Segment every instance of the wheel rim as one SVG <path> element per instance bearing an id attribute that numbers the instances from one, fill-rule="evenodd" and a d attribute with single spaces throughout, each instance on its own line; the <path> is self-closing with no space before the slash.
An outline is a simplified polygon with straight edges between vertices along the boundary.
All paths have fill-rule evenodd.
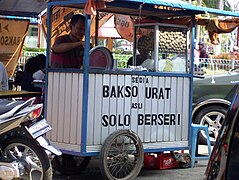
<path id="1" fill-rule="evenodd" d="M 182 155 L 184 159 L 186 162 L 184 163 L 180 162 L 180 166 L 184 168 L 187 168 L 191 166 L 191 156 L 188 154 L 184 154 Z"/>
<path id="2" fill-rule="evenodd" d="M 108 149 L 106 159 L 106 164 L 108 173 L 112 176 L 112 179 L 129 179 L 126 177 L 130 177 L 132 172 L 135 171 L 133 170 L 139 166 L 137 166 L 140 156 L 140 151 L 139 147 L 135 138 L 129 135 L 118 135 L 112 142 Z"/>
<path id="3" fill-rule="evenodd" d="M 201 125 L 205 125 L 208 126 L 209 133 L 210 139 L 211 142 L 215 142 L 218 135 L 218 134 L 223 122 L 224 122 L 225 116 L 223 113 L 217 111 L 214 111 L 210 112 L 204 115 L 201 122 Z M 201 131 L 201 133 L 206 140 L 206 135 L 204 131 Z"/>
<path id="4" fill-rule="evenodd" d="M 186 160 L 186 164 L 185 164 L 187 167 L 191 165 L 191 159 L 190 155 L 186 155 L 185 157 L 184 155 L 185 162 Z"/>
<path id="5" fill-rule="evenodd" d="M 39 158 L 33 150 L 27 146 L 23 144 L 19 143 L 13 143 L 9 145 L 4 149 L 4 152 L 7 156 L 13 160 L 16 160 L 21 163 L 20 164 L 24 166 L 24 169 L 21 169 L 23 174 L 22 173 L 21 179 L 40 180 L 44 179 L 43 178 L 43 167 Z"/>

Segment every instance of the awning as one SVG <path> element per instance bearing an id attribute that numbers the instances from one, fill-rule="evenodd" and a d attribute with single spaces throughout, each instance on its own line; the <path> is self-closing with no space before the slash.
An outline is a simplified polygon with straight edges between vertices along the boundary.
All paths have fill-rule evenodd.
<path id="1" fill-rule="evenodd" d="M 37 17 L 47 6 L 47 1 L 45 0 L 0 0 L 0 15 L 16 16 L 31 17 Z"/>
<path id="2" fill-rule="evenodd" d="M 98 33 L 98 37 L 99 37 L 108 38 L 106 37 L 113 38 L 121 38 L 121 36 L 120 36 L 115 28 L 114 21 L 114 16 L 112 16 L 108 21 L 99 28 Z"/>
<path id="3" fill-rule="evenodd" d="M 118 33 L 116 29 L 114 28 L 101 27 L 98 31 L 98 37 L 108 38 L 106 37 L 113 38 L 121 38 L 121 37 Z"/>
<path id="4" fill-rule="evenodd" d="M 178 8 L 178 9 L 183 11 L 184 10 L 194 11 L 195 14 L 199 14 L 207 12 L 210 13 L 219 15 L 239 17 L 239 14 L 235 12 L 227 11 L 220 10 L 216 9 L 202 7 L 189 4 L 189 3 L 178 0 L 128 0 L 124 0 L 124 2 L 121 1 L 123 0 L 113 0 L 115 1 L 110 2 L 115 4 L 115 3 L 119 4 L 118 8 L 122 7 L 126 7 L 124 9 L 125 11 L 130 4 L 135 4 L 138 8 L 137 4 L 152 5 L 168 7 L 174 8 L 174 9 Z M 0 0 L 0 15 L 22 16 L 33 17 L 37 17 L 47 6 L 47 1 L 52 1 L 53 2 L 57 0 Z M 71 0 L 65 0 L 59 1 L 59 0 L 56 2 L 63 2 L 64 5 L 67 1 L 72 2 L 73 4 L 77 1 Z M 79 3 L 83 3 L 87 1 L 88 0 L 79 0 Z M 110 5 L 110 3 L 106 4 Z M 112 12 L 115 11 L 114 9 Z"/>
<path id="5" fill-rule="evenodd" d="M 190 10 L 195 12 L 193 13 L 199 14 L 202 12 L 214 14 L 219 15 L 230 16 L 239 17 L 239 13 L 233 12 L 231 11 L 227 11 L 215 9 L 198 6 L 193 5 L 186 2 L 185 2 L 178 0 L 125 0 L 125 4 L 133 2 L 138 3 L 147 4 L 152 5 L 169 7 L 173 8 L 177 8 L 183 10 Z M 116 0 L 113 2 L 123 2 L 120 0 Z"/>

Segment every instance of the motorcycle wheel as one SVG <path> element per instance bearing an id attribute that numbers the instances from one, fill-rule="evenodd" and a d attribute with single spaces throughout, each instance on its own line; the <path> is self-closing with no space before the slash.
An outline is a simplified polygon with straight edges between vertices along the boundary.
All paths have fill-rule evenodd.
<path id="1" fill-rule="evenodd" d="M 35 142 L 31 139 L 26 137 L 20 136 L 15 136 L 8 139 L 7 139 L 2 143 L 3 151 L 7 158 L 12 161 L 16 160 L 22 164 L 20 165 L 23 165 L 24 169 L 23 173 L 20 178 L 21 179 L 38 180 L 47 180 L 52 179 L 52 167 L 48 157 L 46 153 L 43 148 L 42 148 Z M 22 171 L 22 167 L 21 168 L 21 173 Z"/>
<path id="2" fill-rule="evenodd" d="M 86 157 L 76 156 L 68 154 L 63 154 L 60 156 L 55 156 L 52 162 L 53 166 L 53 170 L 54 169 L 65 175 L 76 175 L 81 173 L 87 166 L 90 163 L 91 157 Z"/>

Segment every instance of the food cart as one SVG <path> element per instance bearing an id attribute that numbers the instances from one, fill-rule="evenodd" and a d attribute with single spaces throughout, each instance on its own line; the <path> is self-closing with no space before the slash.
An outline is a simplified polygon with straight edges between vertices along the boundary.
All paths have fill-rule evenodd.
<path id="1" fill-rule="evenodd" d="M 207 12 L 218 13 L 218 11 L 190 5 L 182 2 L 169 2 L 162 0 L 115 0 L 111 1 L 104 1 L 105 7 L 99 12 L 129 15 L 135 18 L 133 39 L 134 43 L 133 61 L 136 62 L 136 53 L 138 38 L 146 36 L 144 45 L 150 55 L 144 67 L 116 68 L 112 54 L 106 47 L 97 46 L 90 50 L 90 32 L 91 16 L 86 14 L 85 31 L 84 66 L 80 69 L 56 69 L 50 68 L 51 33 L 47 33 L 47 56 L 45 112 L 46 117 L 53 129 L 48 136 L 52 143 L 62 150 L 64 156 L 55 158 L 56 164 L 60 171 L 68 174 L 77 172 L 86 166 L 92 156 L 99 156 L 100 166 L 103 176 L 109 179 L 131 179 L 136 177 L 140 171 L 144 161 L 144 153 L 154 153 L 167 151 L 190 150 L 191 144 L 190 134 L 192 118 L 192 99 L 193 67 L 193 58 L 189 59 L 188 50 L 190 44 L 190 57 L 194 57 L 193 53 L 195 34 L 195 15 Z M 51 32 L 51 21 L 58 16 L 52 13 L 55 7 L 67 7 L 84 9 L 86 0 L 69 1 L 48 1 L 47 16 L 47 32 Z M 100 56 L 100 61 L 105 61 L 105 67 L 91 62 L 98 61 Z M 186 18 L 188 23 L 181 24 L 180 18 Z M 223 16 L 226 12 L 220 11 Z"/>

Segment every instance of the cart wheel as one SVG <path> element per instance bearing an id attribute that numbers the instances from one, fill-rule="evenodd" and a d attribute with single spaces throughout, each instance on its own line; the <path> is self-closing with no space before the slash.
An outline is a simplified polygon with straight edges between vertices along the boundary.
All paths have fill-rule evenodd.
<path id="1" fill-rule="evenodd" d="M 118 179 L 122 179 L 126 180 L 136 178 L 142 168 L 144 156 L 143 151 L 143 147 L 142 143 L 140 139 L 133 131 L 129 130 L 118 130 L 108 136 L 102 146 L 100 153 L 100 159 L 99 157 L 100 165 L 100 169 L 102 174 L 105 179 L 113 180 Z"/>
<path id="2" fill-rule="evenodd" d="M 179 162 L 180 167 L 183 168 L 190 168 L 191 166 L 191 158 L 190 154 L 186 153 L 182 154 L 183 157 L 186 162 L 187 163 Z"/>
<path id="3" fill-rule="evenodd" d="M 91 157 L 83 157 L 66 154 L 62 154 L 61 156 L 55 156 L 52 162 L 53 166 L 53 170 L 54 169 L 58 171 L 63 174 L 68 175 L 74 175 L 79 174 L 86 168 L 89 163 L 91 159 Z"/>

